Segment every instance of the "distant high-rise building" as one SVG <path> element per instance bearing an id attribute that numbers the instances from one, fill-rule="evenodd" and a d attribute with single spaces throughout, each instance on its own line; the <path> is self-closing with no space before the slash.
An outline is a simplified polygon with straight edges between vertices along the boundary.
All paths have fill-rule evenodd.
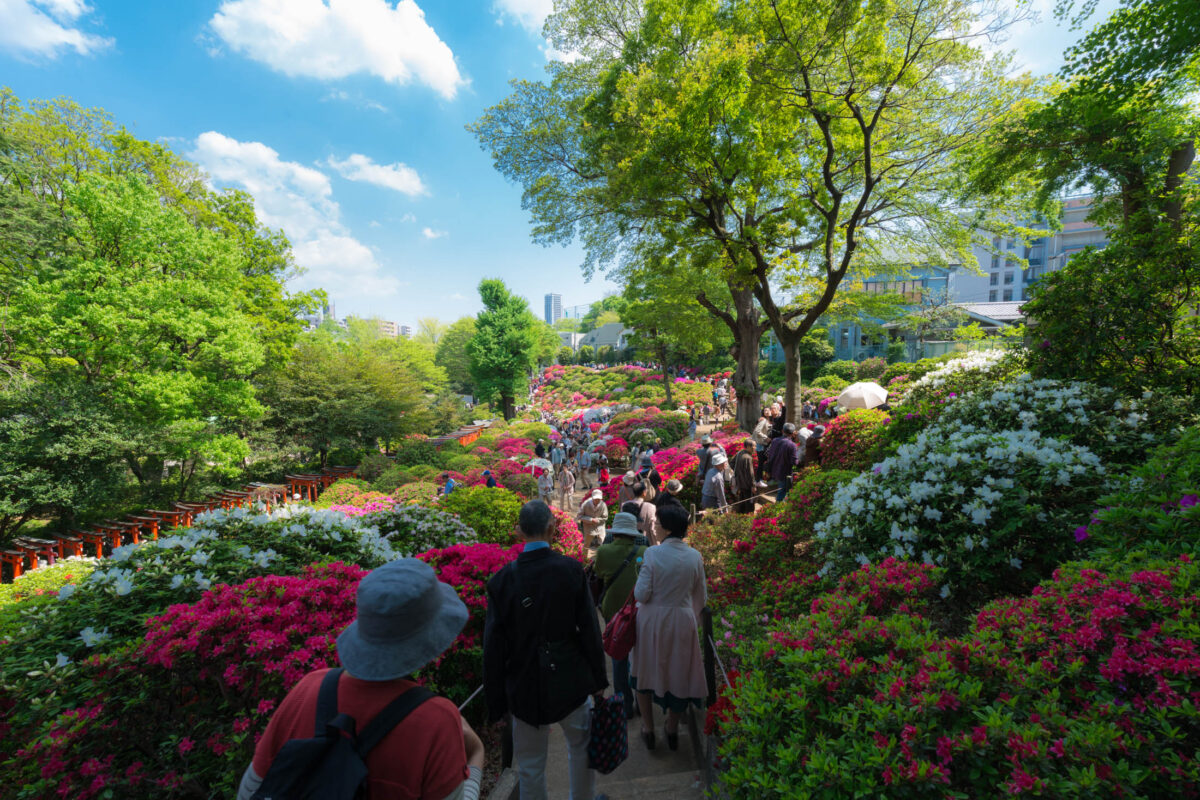
<path id="1" fill-rule="evenodd" d="M 411 326 L 405 325 L 399 325 L 399 336 L 407 338 L 412 336 L 412 330 Z"/>
<path id="2" fill-rule="evenodd" d="M 397 338 L 399 334 L 399 326 L 395 322 L 379 319 L 378 322 L 380 335 L 392 338 Z"/>
<path id="3" fill-rule="evenodd" d="M 563 316 L 562 309 L 562 299 L 560 294 L 545 294 L 545 322 L 552 325 Z"/>

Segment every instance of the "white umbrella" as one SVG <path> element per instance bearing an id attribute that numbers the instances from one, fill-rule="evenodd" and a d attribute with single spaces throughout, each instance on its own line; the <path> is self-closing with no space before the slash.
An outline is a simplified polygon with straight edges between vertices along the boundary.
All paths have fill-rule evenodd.
<path id="1" fill-rule="evenodd" d="M 887 402 L 888 394 L 886 389 L 874 382 L 858 382 L 849 386 L 841 392 L 837 399 L 837 404 L 845 408 L 852 409 L 861 408 L 865 409 L 874 408 Z"/>
<path id="2" fill-rule="evenodd" d="M 525 465 L 527 468 L 532 467 L 536 467 L 545 470 L 549 470 L 553 469 L 553 465 L 549 460 L 542 458 L 534 458 Z"/>

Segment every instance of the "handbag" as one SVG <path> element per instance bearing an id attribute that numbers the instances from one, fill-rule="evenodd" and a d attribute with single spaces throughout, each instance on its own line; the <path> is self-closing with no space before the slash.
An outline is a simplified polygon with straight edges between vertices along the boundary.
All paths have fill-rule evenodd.
<path id="1" fill-rule="evenodd" d="M 626 720 L 623 701 L 620 695 L 614 694 L 598 702 L 593 708 L 591 713 L 590 736 L 587 748 L 588 767 L 604 774 L 610 773 L 626 760 L 628 753 L 628 741 Z"/>
<path id="2" fill-rule="evenodd" d="M 603 648 L 605 652 L 617 661 L 622 661 L 628 658 L 629 653 L 636 642 L 637 634 L 637 607 L 633 600 L 632 589 L 626 602 L 607 624 L 603 633 Z"/>
<path id="3" fill-rule="evenodd" d="M 590 564 L 585 569 L 585 575 L 588 580 L 588 586 L 595 605 L 599 608 L 611 586 L 615 584 L 625 569 L 637 554 L 638 549 L 635 545 L 627 556 L 611 580 L 606 583 L 595 571 L 594 564 Z"/>

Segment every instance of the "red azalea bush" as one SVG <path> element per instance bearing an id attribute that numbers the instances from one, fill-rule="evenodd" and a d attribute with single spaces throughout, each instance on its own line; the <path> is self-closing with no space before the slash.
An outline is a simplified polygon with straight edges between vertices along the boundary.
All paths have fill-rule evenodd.
<path id="1" fill-rule="evenodd" d="M 299 678 L 313 670 L 337 665 L 335 637 L 354 618 L 356 585 L 367 572 L 355 566 L 337 563 L 309 568 L 302 577 L 257 577 L 239 585 L 216 585 L 193 604 L 176 605 L 147 621 L 147 634 L 140 645 L 69 668 L 58 680 L 89 681 L 99 690 L 90 701 L 53 715 L 4 769 L 17 798 L 67 797 L 76 798 L 109 797 L 134 798 L 234 796 L 239 778 L 273 710 Z M 419 679 L 457 702 L 465 700 L 481 681 L 482 668 L 481 642 L 488 578 L 518 555 L 520 548 L 471 543 L 419 555 L 438 572 L 439 579 L 453 586 L 472 614 L 467 625 L 447 653 L 417 674 Z M 481 707 L 466 712 L 478 720 Z"/>
<path id="2" fill-rule="evenodd" d="M 630 452 L 630 448 L 628 443 L 625 439 L 614 436 L 600 449 L 611 463 L 623 463 L 628 460 Z"/>
<path id="3" fill-rule="evenodd" d="M 944 637 L 932 625 L 941 575 L 935 567 L 889 560 L 848 575 L 835 591 L 815 599 L 809 613 L 775 627 L 768 636 L 741 644 L 742 674 L 717 722 L 722 736 L 723 788 L 731 798 L 786 798 L 812 796 L 868 796 L 885 798 L 984 797 L 1026 794 L 1047 797 L 1193 797 L 1200 794 L 1200 714 L 1200 655 L 1197 651 L 1200 569 L 1188 559 L 1115 567 L 1107 573 L 1084 564 L 1067 564 L 1027 597 L 995 601 L 982 609 L 963 636 Z"/>
<path id="4" fill-rule="evenodd" d="M 869 468 L 881 455 L 883 438 L 889 418 L 888 414 L 875 409 L 855 409 L 839 416 L 828 422 L 820 444 L 821 464 L 826 467 L 857 472 Z"/>

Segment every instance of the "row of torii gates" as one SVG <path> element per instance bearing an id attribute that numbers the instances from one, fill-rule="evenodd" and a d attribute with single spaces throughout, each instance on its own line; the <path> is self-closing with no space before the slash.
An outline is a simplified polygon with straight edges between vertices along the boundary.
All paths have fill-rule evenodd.
<path id="1" fill-rule="evenodd" d="M 119 520 L 107 520 L 62 532 L 53 532 L 50 539 L 30 536 L 19 536 L 0 550 L 0 577 L 8 567 L 9 581 L 43 564 L 50 565 L 69 556 L 93 555 L 98 558 L 124 544 L 135 544 L 145 539 L 158 539 L 160 529 L 164 531 L 190 527 L 198 514 L 220 508 L 226 510 L 263 503 L 269 511 L 272 504 L 283 504 L 289 499 L 314 501 L 323 490 L 339 479 L 356 476 L 356 467 L 326 467 L 320 473 L 285 475 L 285 483 L 275 484 L 253 483 L 243 486 L 241 490 L 226 490 L 210 495 L 201 502 L 173 502 L 169 510 L 148 509 Z"/>

